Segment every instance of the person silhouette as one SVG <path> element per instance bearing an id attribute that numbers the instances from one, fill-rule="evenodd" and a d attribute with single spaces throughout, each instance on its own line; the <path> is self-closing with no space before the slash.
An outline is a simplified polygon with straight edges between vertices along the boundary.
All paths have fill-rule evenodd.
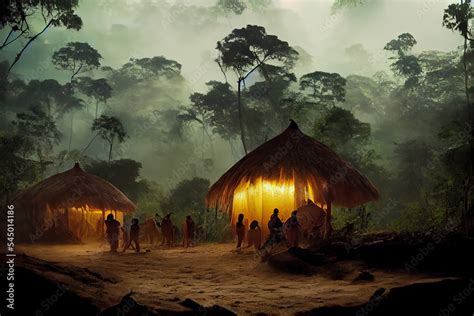
<path id="1" fill-rule="evenodd" d="M 132 224 L 130 227 L 130 234 L 128 244 L 124 247 L 123 251 L 127 251 L 126 250 L 131 247 L 134 248 L 136 252 L 140 252 L 139 232 L 140 232 L 139 222 L 137 218 L 133 218 L 132 220 Z M 131 245 L 133 241 L 134 245 Z"/>
<path id="2" fill-rule="evenodd" d="M 115 253 L 117 251 L 119 240 L 120 227 L 120 223 L 116 220 L 114 218 L 113 214 L 108 214 L 105 222 L 106 228 L 106 233 L 110 246 L 110 251 Z"/>
<path id="3" fill-rule="evenodd" d="M 237 250 L 240 250 L 243 242 L 245 238 L 245 226 L 243 221 L 244 219 L 244 214 L 239 214 L 238 216 L 238 220 L 236 224 L 237 243 L 237 247 L 236 245 Z"/>

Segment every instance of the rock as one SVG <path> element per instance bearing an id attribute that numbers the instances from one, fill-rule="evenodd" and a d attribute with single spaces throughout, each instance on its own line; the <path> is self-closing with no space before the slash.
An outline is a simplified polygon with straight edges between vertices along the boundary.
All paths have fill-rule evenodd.
<path id="1" fill-rule="evenodd" d="M 359 274 L 352 282 L 353 283 L 370 282 L 375 280 L 375 278 L 373 274 L 368 271 L 361 271 Z"/>
<path id="2" fill-rule="evenodd" d="M 139 304 L 136 300 L 132 298 L 133 292 L 131 291 L 122 298 L 119 304 L 110 307 L 101 312 L 98 316 L 114 316 L 118 315 L 129 316 L 136 316 L 149 315 L 147 306 Z"/>
<path id="3" fill-rule="evenodd" d="M 385 293 L 386 289 L 384 288 L 380 288 L 376 290 L 373 294 L 370 299 L 370 301 L 375 301 L 381 298 L 381 296 Z"/>
<path id="4" fill-rule="evenodd" d="M 435 316 L 444 315 L 471 315 L 474 308 L 474 300 L 470 289 L 474 288 L 474 279 L 449 279 L 433 282 L 418 283 L 396 288 L 392 288 L 387 294 L 381 295 L 386 291 L 382 287 L 376 291 L 368 302 L 363 304 L 352 306 L 339 306 L 341 305 L 320 307 L 307 311 L 298 313 L 295 315 L 342 316 L 352 316 L 359 315 L 382 316 L 417 315 Z"/>
<path id="5" fill-rule="evenodd" d="M 178 303 L 182 306 L 188 308 L 193 311 L 194 315 L 218 316 L 229 316 L 236 315 L 236 314 L 229 310 L 225 308 L 218 305 L 214 305 L 210 307 L 205 307 L 195 301 L 191 299 L 188 298 L 183 301 L 184 302 Z"/>

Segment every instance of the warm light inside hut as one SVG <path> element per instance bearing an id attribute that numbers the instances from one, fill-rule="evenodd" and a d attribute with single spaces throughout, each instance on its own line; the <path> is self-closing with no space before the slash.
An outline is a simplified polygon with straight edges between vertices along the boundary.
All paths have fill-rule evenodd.
<path id="1" fill-rule="evenodd" d="M 304 183 L 299 190 L 295 189 L 295 183 L 294 179 L 267 180 L 260 177 L 253 181 L 247 180 L 241 182 L 234 192 L 233 198 L 232 219 L 233 225 L 237 220 L 239 213 L 243 213 L 248 223 L 256 219 L 260 224 L 260 226 L 266 233 L 267 229 L 267 224 L 275 208 L 279 209 L 279 215 L 280 219 L 285 220 L 291 216 L 291 212 L 305 204 L 307 200 L 318 201 L 316 194 L 316 189 L 311 186 L 308 182 Z M 326 206 L 316 203 L 319 206 L 326 210 Z"/>
<path id="2" fill-rule="evenodd" d="M 105 226 L 104 221 L 108 214 L 113 214 L 115 219 L 116 219 L 121 223 L 123 223 L 124 214 L 122 211 L 110 210 L 103 210 L 91 208 L 87 205 L 79 207 L 72 207 L 67 210 L 67 226 L 72 233 L 76 236 L 80 236 L 83 238 L 93 238 L 99 236 L 103 236 L 105 232 Z"/>

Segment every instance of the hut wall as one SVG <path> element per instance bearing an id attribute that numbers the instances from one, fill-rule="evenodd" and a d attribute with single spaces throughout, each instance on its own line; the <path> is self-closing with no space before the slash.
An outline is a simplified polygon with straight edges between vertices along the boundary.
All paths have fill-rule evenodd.
<path id="1" fill-rule="evenodd" d="M 260 178 L 251 183 L 247 181 L 239 185 L 234 194 L 232 209 L 232 225 L 234 226 L 237 220 L 238 215 L 242 213 L 248 223 L 254 220 L 258 221 L 264 235 L 268 236 L 268 222 L 275 208 L 279 208 L 279 217 L 283 222 L 290 217 L 292 212 L 301 206 L 306 204 L 307 199 L 310 199 L 322 208 L 326 207 L 319 200 L 315 190 L 307 182 L 295 189 L 295 182 L 293 179 L 276 181 L 270 181 Z"/>
<path id="2" fill-rule="evenodd" d="M 68 224 L 69 230 L 77 237 L 82 240 L 95 240 L 100 239 L 105 231 L 104 222 L 104 213 L 102 210 L 98 210 L 90 209 L 86 206 L 81 208 L 69 208 Z M 123 219 L 124 217 L 123 212 L 119 211 L 107 210 L 105 213 L 105 219 L 108 214 L 113 214 L 116 219 L 123 225 Z"/>

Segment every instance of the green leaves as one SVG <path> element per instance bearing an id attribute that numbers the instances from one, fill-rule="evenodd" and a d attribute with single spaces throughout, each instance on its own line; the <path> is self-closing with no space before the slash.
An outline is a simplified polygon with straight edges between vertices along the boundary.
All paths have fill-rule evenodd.
<path id="1" fill-rule="evenodd" d="M 280 40 L 277 36 L 267 34 L 264 27 L 253 25 L 247 25 L 245 28 L 235 29 L 221 41 L 217 42 L 217 48 L 219 55 L 216 61 L 225 70 L 233 70 L 239 78 L 244 78 L 255 68 L 270 61 L 277 61 L 283 64 L 285 67 L 290 68 L 294 65 L 298 55 L 297 51 L 290 47 L 288 43 Z"/>
<path id="2" fill-rule="evenodd" d="M 82 20 L 75 13 L 76 8 L 78 7 L 79 1 L 77 0 L 70 0 L 66 1 L 62 0 L 44 0 L 40 1 L 34 0 L 29 0 L 17 1 L 8 0 L 0 2 L 0 29 L 6 26 L 10 26 L 15 30 L 29 30 L 27 19 L 32 16 L 37 15 L 41 15 L 45 21 L 53 19 L 55 26 L 64 26 L 69 29 L 74 29 L 79 30 L 82 25 Z"/>
<path id="3" fill-rule="evenodd" d="M 100 61 L 103 57 L 98 53 L 99 52 L 87 43 L 77 42 L 69 42 L 66 46 L 53 53 L 52 60 L 53 63 L 58 69 L 67 70 L 72 73 L 71 80 L 80 73 L 86 72 L 100 67 Z"/>
<path id="4" fill-rule="evenodd" d="M 333 107 L 328 110 L 323 119 L 316 123 L 315 128 L 315 132 L 317 139 L 320 139 L 324 143 L 334 148 L 341 149 L 348 143 L 352 143 L 351 149 L 346 152 L 356 152 L 359 147 L 367 143 L 371 133 L 370 124 L 359 121 L 350 111 L 337 107 Z"/>
<path id="5" fill-rule="evenodd" d="M 105 78 L 95 79 L 88 77 L 81 77 L 78 81 L 78 89 L 84 94 L 95 99 L 95 100 L 99 102 L 106 103 L 108 99 L 112 97 L 112 87 L 110 86 Z"/>
<path id="6" fill-rule="evenodd" d="M 390 42 L 385 45 L 384 49 L 390 51 L 398 53 L 398 55 L 403 55 L 407 53 L 411 50 L 413 46 L 417 44 L 417 42 L 415 38 L 409 33 L 404 33 L 399 35 L 397 39 L 391 40 Z"/>
<path id="7" fill-rule="evenodd" d="M 408 54 L 411 50 L 417 43 L 416 39 L 409 33 L 404 33 L 399 35 L 397 39 L 392 40 L 385 45 L 384 49 L 396 53 L 398 57 L 391 58 L 395 60 L 391 65 L 392 70 L 396 75 L 400 77 L 405 78 L 405 87 L 410 89 L 414 87 L 419 83 L 420 77 L 422 73 L 422 68 L 417 57 L 413 55 Z"/>
<path id="8" fill-rule="evenodd" d="M 447 9 L 444 10 L 443 19 L 443 26 L 453 31 L 458 31 L 464 38 L 468 38 L 470 34 L 469 25 L 469 20 L 473 18 L 473 15 L 471 7 L 471 0 L 466 0 L 459 4 L 450 4 Z"/>
<path id="9" fill-rule="evenodd" d="M 29 111 L 16 114 L 16 119 L 13 123 L 17 128 L 17 132 L 31 140 L 31 146 L 37 154 L 40 161 L 41 162 L 52 153 L 54 145 L 58 144 L 62 137 L 62 133 L 57 129 L 55 121 L 49 116 L 39 107 L 32 107 Z"/>
<path id="10" fill-rule="evenodd" d="M 117 137 L 120 143 L 124 142 L 128 136 L 121 122 L 118 118 L 113 116 L 101 115 L 99 118 L 95 119 L 92 126 L 92 130 L 98 132 L 101 137 L 109 143 L 113 143 L 114 138 Z"/>
<path id="11" fill-rule="evenodd" d="M 345 91 L 346 79 L 336 73 L 330 73 L 319 71 L 303 75 L 300 79 L 300 90 L 309 90 L 312 97 L 316 100 L 317 104 L 322 104 L 328 106 L 333 105 L 337 102 L 344 102 L 345 98 Z"/>
<path id="12" fill-rule="evenodd" d="M 8 74 L 12 68 L 20 59 L 26 48 L 48 29 L 52 26 L 57 27 L 65 26 L 68 29 L 80 30 L 82 26 L 82 21 L 80 17 L 74 13 L 80 0 L 26 0 L 18 1 L 10 0 L 0 1 L 0 31 L 7 27 L 6 37 L 0 41 L 0 50 L 20 39 L 25 40 L 26 44 L 22 43 L 21 48 L 9 68 Z M 42 18 L 45 24 L 41 31 L 37 32 L 32 32 L 30 27 L 38 18 Z"/>
<path id="13" fill-rule="evenodd" d="M 132 77 L 136 78 L 138 80 L 146 80 L 150 79 L 154 77 L 163 76 L 170 78 L 180 75 L 182 65 L 176 61 L 168 59 L 162 56 L 156 56 L 151 58 L 143 58 L 139 59 L 131 58 L 130 61 L 123 65 L 119 71 L 127 74 Z"/>
<path id="14" fill-rule="evenodd" d="M 191 104 L 192 108 L 202 115 L 206 122 L 213 128 L 213 132 L 219 135 L 225 139 L 231 139 L 239 134 L 238 112 L 236 95 L 229 84 L 216 81 L 211 81 L 205 84 L 209 87 L 207 94 L 195 93 L 190 96 Z"/>

